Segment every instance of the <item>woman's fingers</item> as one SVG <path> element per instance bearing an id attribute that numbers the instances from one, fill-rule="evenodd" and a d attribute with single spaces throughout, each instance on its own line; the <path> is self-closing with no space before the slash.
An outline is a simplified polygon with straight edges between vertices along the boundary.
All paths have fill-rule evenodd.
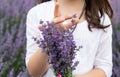
<path id="1" fill-rule="evenodd" d="M 42 26 L 40 23 L 38 26 L 39 29 L 43 27 Z"/>
<path id="2" fill-rule="evenodd" d="M 80 21 L 78 20 L 80 19 L 76 18 L 73 17 L 73 15 L 61 16 L 60 12 L 60 8 L 59 10 L 60 6 L 58 2 L 56 2 L 54 12 L 54 19 L 51 21 L 53 22 L 59 27 L 57 28 L 61 28 L 61 27 L 65 29 L 68 29 L 72 26 L 78 23 Z M 71 20 L 74 18 L 74 22 L 72 21 L 71 23 L 70 19 Z M 68 23 L 65 23 L 66 22 Z"/>
<path id="3" fill-rule="evenodd" d="M 55 18 L 60 16 L 59 4 L 60 3 L 56 2 L 54 12 L 54 18 Z"/>
<path id="4" fill-rule="evenodd" d="M 72 26 L 78 24 L 80 20 L 78 19 L 80 18 L 73 18 L 73 16 L 71 15 L 67 16 L 62 16 L 54 18 L 52 22 L 54 22 L 58 27 L 59 28 L 64 28 L 66 30 L 70 28 Z"/>
<path id="5" fill-rule="evenodd" d="M 66 18 L 61 18 L 61 22 L 59 17 L 58 21 L 56 19 L 56 21 L 58 24 L 55 25 L 59 28 L 62 28 L 66 30 L 67 30 L 71 27 L 79 23 L 80 20 L 77 18 L 74 19 L 74 23 L 72 19 L 66 20 L 64 19 Z M 48 28 L 43 27 L 41 24 L 37 27 L 42 30 L 46 29 Z M 57 22 L 59 21 L 59 23 Z"/>
<path id="6" fill-rule="evenodd" d="M 65 21 L 66 20 L 70 19 L 74 16 L 70 15 L 66 15 L 65 17 Z"/>
<path id="7" fill-rule="evenodd" d="M 52 21 L 53 22 L 56 24 L 58 24 L 64 22 L 64 21 L 72 18 L 72 15 L 67 15 L 69 16 L 62 16 L 54 18 Z"/>
<path id="8" fill-rule="evenodd" d="M 52 22 L 55 22 L 53 23 L 58 24 L 64 21 L 65 21 L 65 17 L 63 16 L 59 16 L 61 17 L 57 17 L 52 20 Z"/>
<path id="9" fill-rule="evenodd" d="M 66 30 L 67 30 L 71 27 L 79 23 L 80 20 L 77 18 L 75 18 L 73 23 L 72 20 L 66 21 L 65 20 L 62 24 L 61 22 L 61 27 L 65 29 Z"/>
<path id="10" fill-rule="evenodd" d="M 40 29 L 45 29 L 40 23 L 38 26 L 38 29 L 42 30 Z"/>

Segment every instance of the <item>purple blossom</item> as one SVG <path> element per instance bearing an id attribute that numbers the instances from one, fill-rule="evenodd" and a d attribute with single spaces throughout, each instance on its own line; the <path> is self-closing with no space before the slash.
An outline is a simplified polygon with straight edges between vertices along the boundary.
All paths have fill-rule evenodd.
<path id="1" fill-rule="evenodd" d="M 7 77 L 13 68 L 18 70 L 19 74 L 14 71 L 17 76 L 15 77 L 30 77 L 27 74 L 27 69 L 26 69 L 24 64 L 25 52 L 26 52 L 25 47 L 26 40 L 25 35 L 25 23 L 26 15 L 29 9 L 34 6 L 34 1 L 36 0 L 28 0 L 30 1 L 24 0 L 0 0 L 0 71 L 1 69 L 0 73 L 0 77 Z M 114 11 L 114 17 L 113 19 L 114 23 L 113 27 L 114 29 L 112 30 L 117 32 L 113 32 L 113 65 L 114 63 L 113 70 L 113 77 L 119 77 L 120 67 L 120 39 L 119 41 L 120 37 L 120 30 L 118 30 L 118 26 L 120 26 L 120 25 L 118 25 L 120 22 L 120 8 L 119 10 L 120 4 L 120 0 L 110 0 Z M 11 64 L 14 67 L 10 68 Z M 1 75 L 5 74 L 4 75 L 6 76 L 1 76 Z M 23 70 L 24 70 L 24 72 L 20 72 Z M 8 73 L 4 73 L 7 71 L 8 71 Z M 61 45 L 61 49 L 63 48 Z M 21 70 L 18 69 L 19 67 Z M 63 44 L 65 43 L 60 43 Z M 116 37 L 117 35 L 117 39 Z M 61 38 L 60 36 L 59 38 Z M 15 63 L 17 64 L 14 64 Z M 8 70 L 9 69 L 11 70 Z"/>
<path id="2" fill-rule="evenodd" d="M 28 73 L 23 73 L 27 71 L 25 69 L 25 64 L 24 62 L 26 50 L 25 51 L 26 46 L 25 48 L 26 43 L 25 30 L 25 22 L 27 13 L 30 8 L 33 7 L 34 3 L 34 0 L 29 0 L 29 2 L 25 0 L 4 0 L 0 1 L 0 70 L 3 70 L 1 71 L 0 72 L 0 77 L 17 77 L 18 74 L 22 71 L 24 72 L 22 73 L 28 75 Z M 28 76 L 23 76 L 25 75 L 21 76 L 22 77 L 29 77 Z M 13 71 L 10 70 L 15 70 Z"/>
<path id="3" fill-rule="evenodd" d="M 42 21 L 39 22 L 44 24 L 41 25 L 43 25 L 41 29 L 40 27 L 40 31 L 42 32 L 43 40 L 40 36 L 38 39 L 34 37 L 33 39 L 35 40 L 38 45 L 39 43 L 39 47 L 43 48 L 43 52 L 47 53 L 49 55 L 48 62 L 53 66 L 55 74 L 56 74 L 56 76 L 59 74 L 63 75 L 61 76 L 64 77 L 72 77 L 72 71 L 76 69 L 75 68 L 79 62 L 77 60 L 74 64 L 73 61 L 74 57 L 75 59 L 76 48 L 76 44 L 73 38 L 73 37 L 72 33 L 68 30 L 68 31 L 63 30 L 65 29 L 58 29 L 58 28 L 54 23 L 46 21 L 48 22 L 46 23 L 48 24 L 42 23 L 44 22 Z"/>
<path id="4" fill-rule="evenodd" d="M 14 71 L 13 68 L 10 72 L 8 77 L 14 77 Z"/>

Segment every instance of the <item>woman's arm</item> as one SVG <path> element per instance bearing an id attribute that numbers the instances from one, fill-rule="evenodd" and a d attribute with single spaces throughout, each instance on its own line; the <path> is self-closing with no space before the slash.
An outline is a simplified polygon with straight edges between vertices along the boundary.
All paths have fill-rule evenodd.
<path id="1" fill-rule="evenodd" d="M 34 56 L 33 54 L 28 63 L 28 68 L 29 74 L 33 76 L 34 77 L 39 77 L 43 75 L 47 70 L 49 66 L 49 65 L 46 60 L 48 57 L 45 53 L 42 52 L 42 49 L 38 49 L 37 52 L 35 52 Z"/>
<path id="2" fill-rule="evenodd" d="M 48 56 L 46 55 L 48 54 L 42 53 L 42 49 L 40 49 L 36 43 L 32 38 L 33 36 L 37 37 L 39 36 L 43 37 L 42 36 L 40 33 L 39 28 L 38 30 L 39 20 L 37 19 L 36 12 L 36 8 L 33 7 L 28 13 L 27 17 L 26 26 L 26 32 L 27 42 L 27 46 L 26 51 L 27 49 L 26 58 L 26 65 L 28 69 L 29 74 L 34 77 L 39 77 L 43 75 L 47 70 L 49 65 L 48 64 L 46 60 Z"/>

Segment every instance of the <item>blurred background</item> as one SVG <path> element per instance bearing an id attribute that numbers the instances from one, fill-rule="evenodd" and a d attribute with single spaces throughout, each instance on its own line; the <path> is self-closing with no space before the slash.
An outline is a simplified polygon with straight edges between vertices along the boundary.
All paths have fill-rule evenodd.
<path id="1" fill-rule="evenodd" d="M 25 35 L 26 29 L 26 24 L 25 26 L 27 11 L 28 13 L 29 9 L 36 5 L 36 1 L 34 0 L 0 0 L 0 77 L 29 77 L 25 64 L 26 44 L 26 39 Z M 114 11 L 113 26 L 113 65 L 114 63 L 113 69 L 113 73 L 112 77 L 120 77 L 120 0 L 110 0 L 110 2 Z"/>

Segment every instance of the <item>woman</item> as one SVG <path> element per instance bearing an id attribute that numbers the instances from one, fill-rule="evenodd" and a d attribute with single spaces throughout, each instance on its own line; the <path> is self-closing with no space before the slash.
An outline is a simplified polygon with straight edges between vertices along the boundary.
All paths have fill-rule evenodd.
<path id="1" fill-rule="evenodd" d="M 27 46 L 26 61 L 26 65 L 28 69 L 30 75 L 31 75 L 34 77 L 55 77 L 52 67 L 46 62 L 46 60 L 48 57 L 48 55 L 44 53 L 42 53 L 42 49 L 40 48 L 38 48 L 38 46 L 33 39 L 30 38 L 33 36 L 40 36 L 42 37 L 38 28 L 40 26 L 39 24 L 40 20 L 47 21 L 47 20 L 51 21 L 52 20 L 56 25 L 65 29 L 69 29 L 69 27 L 74 25 L 77 24 L 77 25 L 73 33 L 74 39 L 76 41 L 76 45 L 79 46 L 81 46 L 81 48 L 76 54 L 75 60 L 78 60 L 79 62 L 78 67 L 77 65 L 76 70 L 73 71 L 73 75 L 76 77 L 111 77 L 112 71 L 112 45 L 111 47 L 112 39 L 112 29 L 111 20 L 113 13 L 113 12 L 109 3 L 108 0 L 57 0 L 57 2 L 54 0 L 42 0 L 43 3 L 39 4 L 31 9 L 28 13 L 27 18 L 27 29 L 26 33 L 27 37 Z M 74 23 L 72 22 L 71 22 L 73 13 L 74 14 L 78 15 L 76 19 L 74 19 Z"/>

